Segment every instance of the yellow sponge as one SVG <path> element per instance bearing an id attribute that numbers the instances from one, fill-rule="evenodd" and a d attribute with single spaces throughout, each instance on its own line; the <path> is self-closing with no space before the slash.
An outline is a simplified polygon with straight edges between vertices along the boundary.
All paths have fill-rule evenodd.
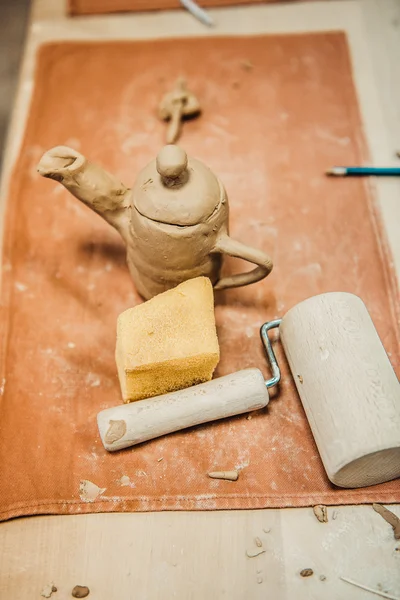
<path id="1" fill-rule="evenodd" d="M 130 402 L 170 392 L 210 380 L 219 360 L 219 348 L 215 324 L 213 290 L 210 280 L 204 276 L 187 281 L 161 294 L 142 304 L 123 312 L 118 318 L 117 327 L 116 362 L 124 402 Z"/>

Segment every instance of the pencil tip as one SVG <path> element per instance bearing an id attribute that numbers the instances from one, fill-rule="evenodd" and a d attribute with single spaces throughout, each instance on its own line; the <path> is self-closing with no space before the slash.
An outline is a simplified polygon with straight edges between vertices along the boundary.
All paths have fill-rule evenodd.
<path id="1" fill-rule="evenodd" d="M 326 174 L 330 176 L 339 176 L 346 175 L 346 168 L 342 167 L 333 167 L 327 170 L 326 169 Z"/>

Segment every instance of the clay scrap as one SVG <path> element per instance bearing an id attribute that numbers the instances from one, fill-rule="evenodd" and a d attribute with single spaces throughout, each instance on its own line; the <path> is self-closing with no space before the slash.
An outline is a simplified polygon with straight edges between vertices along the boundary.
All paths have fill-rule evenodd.
<path id="1" fill-rule="evenodd" d="M 84 502 L 94 502 L 98 496 L 102 495 L 106 490 L 106 488 L 101 488 L 92 482 L 88 480 L 81 480 L 79 490 L 80 494 L 80 499 Z"/>
<path id="2" fill-rule="evenodd" d="M 71 593 L 72 597 L 77 598 L 83 598 L 87 597 L 90 593 L 90 589 L 86 586 L 76 585 L 73 589 Z"/>
<path id="3" fill-rule="evenodd" d="M 328 522 L 328 518 L 327 507 L 323 505 L 317 505 L 313 507 L 313 511 L 315 515 L 319 522 L 325 523 Z"/>
<path id="4" fill-rule="evenodd" d="M 186 80 L 183 78 L 179 78 L 176 83 L 173 89 L 163 97 L 159 107 L 159 117 L 163 120 L 170 121 L 166 133 L 166 144 L 173 144 L 180 138 L 182 123 L 183 119 L 198 116 L 201 111 L 200 103 L 195 95 L 188 89 Z"/>
<path id="5" fill-rule="evenodd" d="M 300 571 L 300 576 L 303 577 L 303 578 L 312 576 L 314 572 L 313 573 L 313 569 L 309 568 L 305 568 Z"/>
<path id="6" fill-rule="evenodd" d="M 51 597 L 53 593 L 57 592 L 57 587 L 53 584 L 55 583 L 49 583 L 51 584 L 47 584 L 43 589 L 41 593 L 41 596 L 45 598 L 49 598 Z"/>
<path id="7" fill-rule="evenodd" d="M 374 503 L 372 506 L 375 511 L 379 514 L 393 527 L 394 537 L 396 540 L 400 539 L 400 518 L 391 511 L 379 504 Z"/>
<path id="8" fill-rule="evenodd" d="M 255 551 L 254 552 L 246 550 L 246 556 L 249 558 L 254 558 L 264 553 L 266 553 L 266 550 L 264 549 L 259 549 Z"/>
<path id="9" fill-rule="evenodd" d="M 238 471 L 234 470 L 230 471 L 223 471 L 209 472 L 208 475 L 210 478 L 217 479 L 232 481 L 236 481 L 238 479 L 239 475 Z"/>

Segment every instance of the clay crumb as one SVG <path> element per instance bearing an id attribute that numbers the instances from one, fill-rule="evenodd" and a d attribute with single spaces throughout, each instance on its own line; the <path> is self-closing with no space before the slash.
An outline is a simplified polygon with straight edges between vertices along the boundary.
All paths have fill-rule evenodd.
<path id="1" fill-rule="evenodd" d="M 164 95 L 159 106 L 159 117 L 163 120 L 170 121 L 166 135 L 166 144 L 173 144 L 179 139 L 181 131 L 181 125 L 184 118 L 195 117 L 201 113 L 201 107 L 198 98 L 188 89 L 186 80 L 181 77 L 177 81 L 172 90 Z"/>
<path id="2" fill-rule="evenodd" d="M 400 537 L 400 519 L 394 513 L 383 506 L 379 504 L 374 503 L 372 506 L 375 511 L 382 516 L 382 518 L 392 526 L 394 534 L 394 538 L 399 541 Z"/>
<path id="3" fill-rule="evenodd" d="M 163 459 L 163 457 L 161 457 L 157 459 L 157 462 L 161 462 Z"/>
<path id="4" fill-rule="evenodd" d="M 41 596 L 45 598 L 49 598 L 51 597 L 53 593 L 57 592 L 57 587 L 53 584 L 55 583 L 50 583 L 44 587 L 41 593 Z"/>
<path id="5" fill-rule="evenodd" d="M 300 384 L 303 384 L 303 377 L 301 375 L 297 375 L 297 376 L 299 380 Z"/>
<path id="6" fill-rule="evenodd" d="M 258 576 L 257 579 L 257 583 L 260 584 L 263 582 L 263 578 L 260 576 Z"/>
<path id="7" fill-rule="evenodd" d="M 313 571 L 311 568 L 306 568 L 300 571 L 300 576 L 304 578 L 312 576 L 314 572 Z"/>
<path id="8" fill-rule="evenodd" d="M 256 546 L 260 548 L 263 546 L 261 539 L 258 537 L 256 537 L 254 541 L 255 541 Z"/>
<path id="9" fill-rule="evenodd" d="M 129 476 L 125 475 L 123 475 L 118 481 L 119 484 L 124 487 L 128 486 L 130 487 L 134 487 L 134 483 L 133 485 L 132 483 Z"/>
<path id="10" fill-rule="evenodd" d="M 238 479 L 239 475 L 238 471 L 234 470 L 230 471 L 227 471 L 209 472 L 208 475 L 210 478 L 217 479 L 232 481 L 236 481 Z"/>
<path id="11" fill-rule="evenodd" d="M 264 528 L 262 529 L 264 533 L 269 533 L 271 532 L 271 528 Z"/>
<path id="12" fill-rule="evenodd" d="M 246 59 L 244 60 L 242 60 L 240 64 L 242 69 L 246 71 L 252 71 L 252 70 L 254 67 L 253 63 L 250 60 Z"/>
<path id="13" fill-rule="evenodd" d="M 338 515 L 338 511 L 334 510 L 332 514 L 332 520 L 336 520 Z"/>
<path id="14" fill-rule="evenodd" d="M 328 522 L 327 506 L 323 505 L 317 505 L 313 507 L 313 511 L 315 515 L 319 522 L 324 523 Z"/>
<path id="15" fill-rule="evenodd" d="M 77 598 L 83 598 L 87 597 L 90 593 L 89 587 L 85 586 L 76 585 L 73 589 L 71 593 L 72 597 Z"/>
<path id="16" fill-rule="evenodd" d="M 80 493 L 80 499 L 84 502 L 94 502 L 98 496 L 102 495 L 106 490 L 106 488 L 101 488 L 92 482 L 88 480 L 81 480 L 79 489 Z"/>
<path id="17" fill-rule="evenodd" d="M 322 575 L 319 576 L 320 581 L 326 581 L 326 576 L 322 574 Z"/>
<path id="18" fill-rule="evenodd" d="M 266 550 L 262 549 L 260 549 L 253 552 L 246 551 L 246 556 L 249 558 L 254 558 L 264 553 L 266 553 Z"/>
<path id="19" fill-rule="evenodd" d="M 251 420 L 252 419 L 252 415 L 248 415 L 246 418 L 248 419 L 246 420 Z"/>

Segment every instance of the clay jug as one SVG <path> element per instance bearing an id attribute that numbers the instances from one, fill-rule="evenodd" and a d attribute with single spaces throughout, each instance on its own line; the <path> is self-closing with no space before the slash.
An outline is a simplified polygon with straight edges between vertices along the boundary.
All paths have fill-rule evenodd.
<path id="1" fill-rule="evenodd" d="M 47 151 L 40 160 L 38 170 L 40 174 L 62 183 L 70 192 L 100 215 L 119 231 L 126 244 L 128 265 L 137 290 L 146 300 L 184 281 L 201 275 L 209 277 L 215 289 L 220 290 L 247 285 L 259 281 L 268 275 L 272 269 L 272 261 L 265 253 L 234 240 L 229 236 L 228 219 L 228 199 L 223 185 L 207 166 L 193 158 L 188 158 L 186 152 L 178 146 L 168 145 L 161 149 L 156 159 L 150 162 L 139 174 L 133 187 L 127 188 L 113 176 L 89 161 L 80 153 L 68 147 L 60 146 Z M 257 266 L 252 270 L 220 279 L 222 259 L 224 254 L 243 259 Z"/>

